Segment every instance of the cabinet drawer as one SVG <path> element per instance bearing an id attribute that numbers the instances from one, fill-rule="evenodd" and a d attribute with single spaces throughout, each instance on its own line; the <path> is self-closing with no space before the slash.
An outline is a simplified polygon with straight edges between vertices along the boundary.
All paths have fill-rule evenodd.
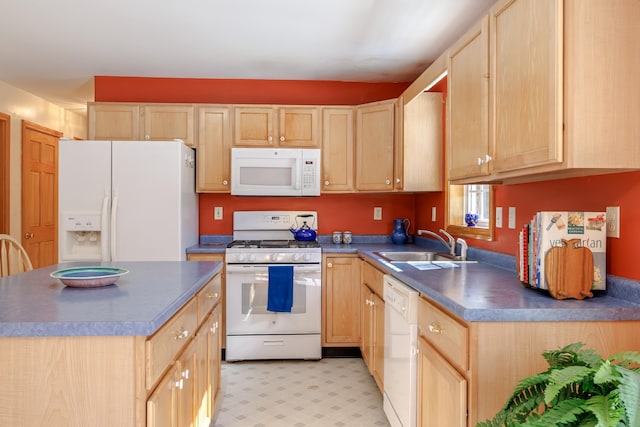
<path id="1" fill-rule="evenodd" d="M 463 371 L 468 371 L 468 328 L 451 317 L 421 297 L 419 301 L 418 320 L 419 334 L 440 351 L 450 362 Z"/>
<path id="2" fill-rule="evenodd" d="M 219 301 L 221 296 L 221 277 L 219 273 L 207 283 L 201 291 L 196 296 L 198 308 L 198 324 L 202 323 L 207 315 Z"/>
<path id="3" fill-rule="evenodd" d="M 147 389 L 151 388 L 185 345 L 192 337 L 195 333 L 197 325 L 197 306 L 196 299 L 193 298 L 171 319 L 159 330 L 146 341 L 147 369 L 146 381 Z"/>
<path id="4" fill-rule="evenodd" d="M 365 261 L 362 268 L 362 279 L 363 283 L 367 285 L 372 291 L 382 298 L 384 294 L 383 293 L 383 273 L 379 270 L 370 264 Z"/>

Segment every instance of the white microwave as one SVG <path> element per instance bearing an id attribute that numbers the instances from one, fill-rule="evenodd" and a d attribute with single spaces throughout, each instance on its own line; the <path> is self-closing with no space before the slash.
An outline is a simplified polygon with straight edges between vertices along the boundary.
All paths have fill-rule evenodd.
<path id="1" fill-rule="evenodd" d="M 262 148 L 232 148 L 231 155 L 231 194 L 247 196 L 320 196 L 320 149 L 284 148 L 280 149 Z"/>

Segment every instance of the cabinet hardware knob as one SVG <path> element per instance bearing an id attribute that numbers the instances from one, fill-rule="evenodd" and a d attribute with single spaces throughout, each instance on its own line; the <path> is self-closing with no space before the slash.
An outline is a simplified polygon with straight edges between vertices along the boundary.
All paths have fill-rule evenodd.
<path id="1" fill-rule="evenodd" d="M 477 165 L 479 166 L 483 164 L 484 162 L 482 158 L 478 157 L 477 160 Z"/>
<path id="2" fill-rule="evenodd" d="M 174 336 L 175 341 L 176 340 L 181 340 L 185 339 L 189 336 L 189 332 L 185 329 L 183 329 L 178 333 Z"/>
<path id="3" fill-rule="evenodd" d="M 284 142 L 285 140 L 285 136 L 281 136 L 280 139 L 281 142 Z"/>
<path id="4" fill-rule="evenodd" d="M 222 184 L 225 186 L 229 185 L 228 184 L 228 180 L 224 179 L 226 180 L 223 180 Z"/>
<path id="5" fill-rule="evenodd" d="M 150 136 L 149 135 L 145 135 L 145 140 L 150 140 Z"/>
<path id="6" fill-rule="evenodd" d="M 34 234 L 32 233 L 26 232 L 24 236 L 24 237 L 26 240 L 30 239 L 34 237 Z"/>
<path id="7" fill-rule="evenodd" d="M 272 143 L 273 139 L 273 138 L 270 134 L 268 137 L 268 142 L 271 143 Z"/>
<path id="8" fill-rule="evenodd" d="M 401 179 L 400 178 L 396 178 L 396 183 L 400 184 L 399 183 L 401 182 Z"/>
<path id="9" fill-rule="evenodd" d="M 428 328 L 430 332 L 438 334 L 444 334 L 444 329 L 436 322 L 429 324 Z"/>
<path id="10" fill-rule="evenodd" d="M 327 268 L 332 268 L 332 263 L 327 263 Z"/>
<path id="11" fill-rule="evenodd" d="M 386 179 L 385 182 L 386 185 L 390 185 L 391 184 L 391 180 L 390 179 Z"/>
<path id="12" fill-rule="evenodd" d="M 329 180 L 325 180 L 324 184 L 325 186 L 329 186 L 330 182 Z"/>

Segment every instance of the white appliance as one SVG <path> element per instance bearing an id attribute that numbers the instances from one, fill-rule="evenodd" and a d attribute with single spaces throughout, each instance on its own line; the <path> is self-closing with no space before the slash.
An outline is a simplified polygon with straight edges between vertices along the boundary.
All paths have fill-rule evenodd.
<path id="1" fill-rule="evenodd" d="M 63 139 L 59 142 L 59 170 L 58 193 L 59 225 L 59 261 L 157 261 L 186 259 L 186 248 L 198 242 L 198 198 L 195 192 L 195 152 L 180 141 L 79 141 Z"/>
<path id="2" fill-rule="evenodd" d="M 321 249 L 317 241 L 296 241 L 288 228 L 296 226 L 297 215 L 304 215 L 309 224 L 317 224 L 317 212 L 281 211 L 235 211 L 234 215 L 233 232 L 234 241 L 229 244 L 225 252 L 226 282 L 226 361 L 269 359 L 318 359 L 322 358 L 321 335 L 321 286 L 322 280 Z M 268 304 L 271 267 L 292 267 L 292 305 L 290 311 L 268 311 Z"/>
<path id="3" fill-rule="evenodd" d="M 417 391 L 416 387 L 417 365 L 417 312 L 418 292 L 389 275 L 384 275 L 384 284 L 385 317 L 384 338 L 384 386 L 383 409 L 392 427 L 415 427 L 417 422 Z"/>
<path id="4" fill-rule="evenodd" d="M 231 194 L 249 196 L 320 196 L 320 149 L 285 148 L 281 149 L 259 148 L 232 148 L 231 159 Z"/>

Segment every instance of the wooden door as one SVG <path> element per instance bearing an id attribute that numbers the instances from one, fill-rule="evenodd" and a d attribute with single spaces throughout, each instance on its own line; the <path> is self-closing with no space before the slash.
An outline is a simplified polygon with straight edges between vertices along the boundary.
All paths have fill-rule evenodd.
<path id="1" fill-rule="evenodd" d="M 178 406 L 178 427 L 192 427 L 195 423 L 196 416 L 195 407 L 195 397 L 196 385 L 197 371 L 196 365 L 197 345 L 195 339 L 187 347 L 178 362 L 179 370 L 177 382 L 178 384 L 177 398 Z"/>
<path id="2" fill-rule="evenodd" d="M 385 101 L 357 107 L 356 112 L 356 190 L 376 190 L 389 191 L 393 190 L 394 166 L 394 141 L 395 101 Z"/>
<path id="3" fill-rule="evenodd" d="M 354 121 L 352 108 L 324 108 L 323 112 L 322 153 L 322 192 L 353 192 L 354 170 Z"/>
<path id="4" fill-rule="evenodd" d="M 144 127 L 141 133 L 141 139 L 152 141 L 156 141 L 180 139 L 188 146 L 193 147 L 195 140 L 194 135 L 195 131 L 194 126 L 194 105 L 147 105 L 142 107 L 142 112 Z"/>
<path id="5" fill-rule="evenodd" d="M 268 107 L 236 107 L 234 110 L 234 124 L 235 128 L 233 144 L 237 146 L 274 146 L 276 143 L 274 135 L 274 114 L 275 108 Z"/>
<path id="6" fill-rule="evenodd" d="M 494 172 L 514 170 L 529 167 L 563 162 L 563 141 L 562 137 L 563 115 L 563 74 L 563 2 L 554 0 L 502 0 L 492 8 L 490 16 L 491 73 L 492 139 L 494 144 L 492 165 Z"/>
<path id="7" fill-rule="evenodd" d="M 58 193 L 57 189 L 58 173 L 58 140 L 63 134 L 23 120 L 22 132 L 22 242 L 32 262 L 34 269 L 57 263 L 58 238 L 57 234 L 58 212 Z"/>
<path id="8" fill-rule="evenodd" d="M 490 173 L 490 161 L 487 161 L 492 154 L 489 141 L 489 20 L 487 15 L 473 27 L 450 49 L 448 64 L 448 112 L 449 179 L 455 179 L 484 176 Z"/>
<path id="9" fill-rule="evenodd" d="M 325 262 L 326 268 L 326 280 L 325 285 L 326 293 L 325 310 L 324 345 L 358 345 L 360 341 L 361 330 L 360 319 L 360 259 L 356 257 L 327 257 Z"/>
<path id="10" fill-rule="evenodd" d="M 174 364 L 165 375 L 147 401 L 147 427 L 177 427 L 177 393 L 179 384 L 177 380 L 177 368 Z"/>
<path id="11" fill-rule="evenodd" d="M 281 107 L 279 110 L 279 133 L 278 144 L 283 147 L 320 147 L 319 116 L 319 109 L 314 107 L 307 108 L 297 107 Z"/>
<path id="12" fill-rule="evenodd" d="M 456 370 L 430 345 L 423 338 L 419 338 L 418 343 L 419 348 L 418 361 L 418 400 L 417 404 L 418 408 L 417 425 L 421 427 L 439 427 L 443 426 L 458 427 L 463 427 L 467 425 L 467 380 Z"/>
<path id="13" fill-rule="evenodd" d="M 198 192 L 230 192 L 230 181 L 231 133 L 228 107 L 200 106 L 198 113 L 198 139 L 196 155 L 197 181 L 196 188 Z"/>
<path id="14" fill-rule="evenodd" d="M 10 172 L 10 116 L 0 113 L 0 234 L 10 234 L 9 221 L 10 210 L 9 212 Z"/>

